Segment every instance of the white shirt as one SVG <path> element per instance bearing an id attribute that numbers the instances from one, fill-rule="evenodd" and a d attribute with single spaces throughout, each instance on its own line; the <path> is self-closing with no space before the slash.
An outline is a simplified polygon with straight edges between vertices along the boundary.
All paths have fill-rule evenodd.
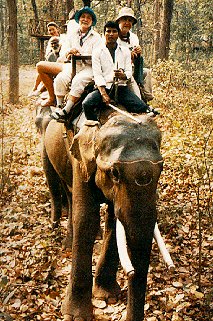
<path id="1" fill-rule="evenodd" d="M 101 41 L 101 37 L 97 32 L 92 29 L 89 32 L 85 38 L 83 38 L 83 44 L 81 47 L 80 42 L 80 28 L 76 29 L 75 29 L 66 37 L 66 41 L 63 42 L 61 51 L 61 55 L 64 55 L 72 49 L 77 49 L 80 53 L 82 55 L 92 55 L 93 50 L 100 45 Z"/>
<path id="2" fill-rule="evenodd" d="M 114 63 L 110 53 L 108 49 L 104 44 L 97 49 L 93 52 L 92 61 L 92 67 L 93 71 L 94 79 L 96 86 L 104 86 L 109 89 L 113 83 L 114 75 L 114 70 L 119 68 L 123 69 L 126 75 L 127 79 L 130 79 L 132 75 L 131 54 L 129 50 L 126 48 L 118 45 L 115 51 L 115 61 Z"/>
<path id="3" fill-rule="evenodd" d="M 132 47 L 139 46 L 139 39 L 137 35 L 130 31 L 129 30 L 130 35 L 130 39 L 129 37 L 130 43 L 127 42 L 122 40 L 119 37 L 117 41 L 119 45 L 121 45 L 127 47 L 131 50 L 134 48 Z"/>

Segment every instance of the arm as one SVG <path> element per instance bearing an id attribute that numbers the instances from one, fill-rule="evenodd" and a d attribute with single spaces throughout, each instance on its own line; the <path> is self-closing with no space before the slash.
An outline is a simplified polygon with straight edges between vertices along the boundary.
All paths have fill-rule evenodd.
<path id="1" fill-rule="evenodd" d="M 98 49 L 94 51 L 92 57 L 92 67 L 94 79 L 95 83 L 97 87 L 106 87 L 106 81 L 103 74 L 103 69 L 101 63 L 101 58 L 102 50 L 100 49 Z"/>
<path id="2" fill-rule="evenodd" d="M 107 93 L 106 92 L 105 86 L 98 86 L 98 89 L 102 97 L 102 101 L 107 105 L 109 105 L 109 104 L 111 100 L 111 99 Z"/>
<path id="3" fill-rule="evenodd" d="M 106 82 L 103 73 L 103 69 L 101 63 L 101 56 L 102 52 L 101 49 L 94 51 L 92 58 L 92 66 L 94 78 L 95 83 L 102 97 L 102 101 L 108 105 L 110 102 L 110 98 L 106 91 Z"/>
<path id="4" fill-rule="evenodd" d="M 131 52 L 132 58 L 133 60 L 136 56 L 141 55 L 142 55 L 142 49 L 139 43 L 139 39 L 137 35 L 131 32 L 130 33 L 130 43 L 132 48 L 133 48 Z"/>
<path id="5" fill-rule="evenodd" d="M 132 77 L 132 69 L 131 54 L 129 50 L 126 50 L 126 48 L 122 48 L 125 49 L 124 56 L 124 71 L 128 80 L 129 79 Z"/>

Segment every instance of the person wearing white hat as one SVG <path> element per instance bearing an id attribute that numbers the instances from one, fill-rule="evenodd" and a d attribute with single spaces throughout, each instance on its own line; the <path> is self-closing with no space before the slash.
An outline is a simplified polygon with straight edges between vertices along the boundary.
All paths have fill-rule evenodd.
<path id="1" fill-rule="evenodd" d="M 91 61 L 78 61 L 76 65 L 77 69 L 76 75 L 72 78 L 72 64 L 68 63 L 64 64 L 63 71 L 57 75 L 54 81 L 54 91 L 56 96 L 57 106 L 58 107 L 52 114 L 52 118 L 58 120 L 65 119 L 75 103 L 77 103 L 81 96 L 83 92 L 85 87 L 91 82 L 93 77 Z M 95 31 L 90 27 L 95 26 L 97 21 L 96 16 L 93 10 L 89 7 L 84 7 L 75 14 L 75 20 L 79 25 L 78 29 L 75 29 L 71 35 L 70 33 L 68 44 L 69 49 L 67 51 L 66 56 L 68 59 L 73 55 L 87 55 L 85 56 L 92 55 L 93 51 L 97 48 L 102 41 L 101 36 Z M 63 103 L 64 98 L 67 93 L 67 87 L 72 79 L 71 87 L 65 107 L 62 109 L 61 107 Z"/>
<path id="2" fill-rule="evenodd" d="M 139 41 L 138 36 L 131 31 L 132 26 L 137 23 L 137 20 L 132 9 L 128 7 L 123 7 L 119 12 L 116 21 L 119 25 L 119 37 L 118 42 L 120 45 L 127 46 L 131 51 L 132 60 L 135 64 L 134 73 L 134 77 L 136 81 L 142 89 L 143 95 L 142 99 L 143 97 L 147 102 L 153 99 L 152 91 L 151 72 L 148 68 L 143 68 L 143 64 L 142 49 L 140 45 L 139 46 Z M 133 89 L 136 93 L 137 89 L 133 82 Z"/>

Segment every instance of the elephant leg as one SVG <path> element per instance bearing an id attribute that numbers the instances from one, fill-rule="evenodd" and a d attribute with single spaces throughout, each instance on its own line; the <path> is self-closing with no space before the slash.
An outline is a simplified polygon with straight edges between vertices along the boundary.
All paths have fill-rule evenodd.
<path id="1" fill-rule="evenodd" d="M 73 166 L 73 173 L 74 177 L 73 182 L 73 234 L 72 257 L 72 266 L 68 290 L 62 306 L 62 314 L 71 316 L 73 321 L 78 320 L 90 321 L 93 317 L 93 309 L 91 300 L 92 298 L 92 285 L 93 281 L 92 272 L 92 256 L 94 243 L 100 224 L 100 214 L 99 216 L 100 207 L 94 196 L 94 191 L 96 187 L 94 182 L 86 183 L 82 181 L 80 168 L 78 163 Z M 77 161 L 73 160 L 75 164 Z"/>
<path id="2" fill-rule="evenodd" d="M 93 290 L 93 296 L 100 299 L 117 298 L 121 291 L 120 287 L 116 281 L 116 276 L 118 268 L 119 260 L 116 239 L 116 232 L 115 225 L 116 223 L 114 217 L 114 211 L 113 204 L 110 203 L 108 207 L 108 212 L 105 218 L 105 229 L 102 248 L 98 263 L 96 268 L 95 279 Z"/>
<path id="3" fill-rule="evenodd" d="M 61 216 L 62 207 L 61 190 L 61 180 L 60 178 L 53 167 L 50 161 L 46 152 L 46 150 L 44 147 L 42 154 L 42 158 L 43 166 L 49 189 L 51 198 L 51 220 L 53 227 L 57 227 L 59 223 Z"/>

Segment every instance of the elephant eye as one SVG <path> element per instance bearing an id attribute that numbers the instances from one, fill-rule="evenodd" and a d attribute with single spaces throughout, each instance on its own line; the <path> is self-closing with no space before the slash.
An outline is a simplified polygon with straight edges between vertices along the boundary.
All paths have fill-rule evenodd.
<path id="1" fill-rule="evenodd" d="M 158 150 L 158 147 L 156 143 L 154 142 L 153 141 L 152 146 L 153 150 Z"/>
<path id="2" fill-rule="evenodd" d="M 118 182 L 120 177 L 119 172 L 116 168 L 112 168 L 111 171 L 111 172 L 113 179 L 114 180 Z"/>

